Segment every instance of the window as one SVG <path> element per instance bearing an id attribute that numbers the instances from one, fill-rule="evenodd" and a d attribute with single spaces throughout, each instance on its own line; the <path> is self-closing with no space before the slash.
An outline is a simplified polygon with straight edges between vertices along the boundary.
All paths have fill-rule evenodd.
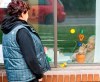
<path id="1" fill-rule="evenodd" d="M 36 0 L 38 1 L 34 0 L 28 0 L 29 4 L 34 5 L 48 5 L 49 3 L 49 1 L 47 0 Z"/>
<path id="2" fill-rule="evenodd" d="M 29 0 L 29 2 L 31 5 L 31 9 L 29 15 L 29 21 L 33 26 L 36 30 L 40 36 L 43 44 L 44 46 L 45 52 L 47 56 L 48 61 L 52 64 L 54 63 L 54 29 L 53 20 L 54 20 L 53 16 L 54 18 L 53 13 L 54 13 L 53 8 L 53 0 L 39 0 L 35 1 L 37 0 L 32 1 L 34 0 Z"/>
<path id="3" fill-rule="evenodd" d="M 62 22 L 59 21 L 58 24 L 58 52 L 60 52 L 56 55 L 58 55 L 58 61 L 59 65 L 61 62 L 61 64 L 65 62 L 66 63 L 72 64 L 85 63 L 85 64 L 90 63 L 94 63 L 94 59 L 95 53 L 94 55 L 95 47 L 95 41 L 94 39 L 96 27 L 95 21 L 96 11 L 95 13 L 96 5 L 96 0 L 66 0 L 68 1 L 64 0 L 61 0 L 63 5 L 63 6 L 60 7 L 64 9 L 65 13 L 66 13 L 65 18 Z M 64 14 L 64 12 L 63 12 L 58 16 L 61 16 L 59 20 L 62 18 L 63 18 Z M 61 10 L 60 8 L 59 10 Z"/>
<path id="4" fill-rule="evenodd" d="M 57 48 L 58 46 L 56 53 L 57 51 L 57 61 L 59 65 L 62 65 L 64 63 L 75 64 L 82 63 L 84 62 L 85 64 L 89 63 L 94 63 L 95 60 L 94 57 L 95 56 L 94 52 L 93 52 L 92 56 L 90 53 L 90 58 L 88 55 L 86 59 L 86 54 L 84 58 L 83 56 L 83 60 L 81 58 L 80 60 L 76 59 L 76 55 L 73 54 L 77 53 L 80 50 L 81 53 L 83 51 L 79 48 L 82 47 L 80 46 L 87 47 L 87 43 L 91 44 L 89 45 L 94 45 L 94 49 L 95 51 L 95 44 L 91 43 L 88 42 L 89 38 L 94 35 L 96 36 L 96 22 L 95 24 L 96 18 L 96 0 L 57 0 L 57 4 L 54 4 L 55 5 L 57 5 L 57 33 Z M 53 64 L 54 62 L 54 37 L 55 39 L 54 34 L 54 10 L 53 5 L 54 1 L 55 0 L 24 0 L 26 1 L 30 4 L 31 8 L 29 15 L 29 22 L 36 30 L 39 34 L 42 40 L 43 46 L 44 44 L 46 54 L 48 58 L 49 62 Z M 94 60 L 92 61 L 84 61 L 84 60 L 92 60 L 92 57 Z M 0 15 L 2 13 L 3 15 L 2 11 L 0 11 Z M 1 17 L 3 17 L 4 16 L 0 16 Z M 2 18 L 0 18 L 1 21 Z M 85 51 L 84 54 L 86 53 Z M 99 62 L 98 60 L 97 62 Z"/>
<path id="5" fill-rule="evenodd" d="M 44 5 L 49 4 L 48 0 L 39 0 L 39 5 Z"/>
<path id="6" fill-rule="evenodd" d="M 59 0 L 58 0 L 59 4 L 63 5 L 61 1 Z"/>

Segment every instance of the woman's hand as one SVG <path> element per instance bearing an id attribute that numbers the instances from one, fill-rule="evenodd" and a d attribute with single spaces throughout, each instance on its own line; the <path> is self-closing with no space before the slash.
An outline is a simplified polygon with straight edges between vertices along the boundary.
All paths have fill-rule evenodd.
<path id="1" fill-rule="evenodd" d="M 83 43 L 81 47 L 80 45 L 79 52 L 81 54 L 85 54 L 87 50 L 87 44 L 85 44 Z"/>
<path id="2" fill-rule="evenodd" d="M 42 78 L 38 80 L 40 81 L 38 82 L 42 82 L 43 78 Z"/>

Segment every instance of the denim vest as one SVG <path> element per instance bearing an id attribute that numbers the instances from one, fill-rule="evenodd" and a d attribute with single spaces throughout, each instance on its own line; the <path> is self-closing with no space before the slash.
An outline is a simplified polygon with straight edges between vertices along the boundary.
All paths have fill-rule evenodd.
<path id="1" fill-rule="evenodd" d="M 50 69 L 50 67 L 48 61 L 47 62 L 46 57 L 44 51 L 43 46 L 40 39 L 39 38 L 36 34 L 36 33 L 33 29 L 32 32 L 27 29 L 24 24 L 23 25 L 19 25 L 15 27 L 12 31 L 7 34 L 3 34 L 3 42 L 2 40 L 3 44 L 2 42 L 3 47 L 3 51 L 4 61 L 5 66 L 8 79 L 9 82 L 27 82 L 31 81 L 31 80 L 36 78 L 35 75 L 32 74 L 25 61 L 21 52 L 18 44 L 16 40 L 16 34 L 19 29 L 24 28 L 28 30 L 31 35 L 35 46 L 36 54 L 37 58 L 39 62 L 39 64 L 41 68 L 44 72 Z"/>

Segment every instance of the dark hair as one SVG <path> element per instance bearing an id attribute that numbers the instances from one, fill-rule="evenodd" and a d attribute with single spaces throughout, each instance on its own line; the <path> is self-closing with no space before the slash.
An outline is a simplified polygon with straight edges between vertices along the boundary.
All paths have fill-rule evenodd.
<path id="1" fill-rule="evenodd" d="M 11 0 L 13 1 L 9 3 L 7 9 L 7 14 L 11 16 L 16 16 L 18 17 L 22 14 L 20 13 L 25 13 L 30 9 L 29 4 L 24 1 L 20 0 Z"/>

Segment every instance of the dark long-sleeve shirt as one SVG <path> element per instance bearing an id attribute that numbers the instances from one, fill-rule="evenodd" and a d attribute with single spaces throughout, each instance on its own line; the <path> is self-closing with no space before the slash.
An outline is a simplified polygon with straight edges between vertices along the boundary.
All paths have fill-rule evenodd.
<path id="1" fill-rule="evenodd" d="M 36 75 L 37 78 L 41 78 L 43 75 L 42 71 L 39 65 L 38 61 L 36 57 L 36 53 L 33 41 L 31 36 L 29 32 L 24 28 L 20 29 L 17 33 L 17 35 L 16 39 L 18 43 L 21 50 L 23 56 L 28 66 L 32 72 L 32 73 Z"/>

